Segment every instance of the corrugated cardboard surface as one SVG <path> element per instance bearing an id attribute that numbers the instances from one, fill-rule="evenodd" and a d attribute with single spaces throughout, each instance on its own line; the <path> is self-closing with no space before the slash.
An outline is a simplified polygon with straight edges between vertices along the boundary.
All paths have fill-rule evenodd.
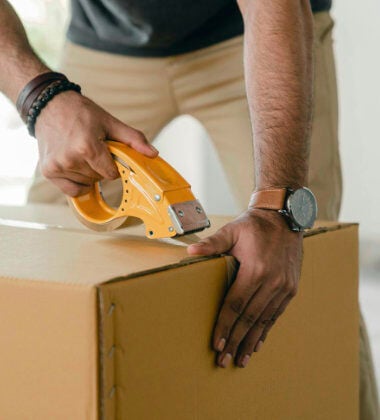
<path id="1" fill-rule="evenodd" d="M 0 277 L 0 420 L 97 419 L 98 387 L 97 375 L 98 351 L 96 291 L 87 287 L 7 278 Z"/>
<path id="2" fill-rule="evenodd" d="M 273 330 L 261 352 L 254 355 L 248 369 L 230 368 L 226 370 L 216 368 L 209 342 L 216 311 L 223 292 L 225 267 L 220 259 L 150 275 L 143 278 L 106 284 L 100 287 L 101 298 L 104 303 L 102 317 L 105 324 L 104 343 L 105 351 L 115 346 L 116 350 L 111 358 L 104 357 L 105 377 L 103 393 L 105 408 L 105 418 L 128 419 L 256 419 L 262 420 L 281 419 L 295 420 L 322 419 L 358 419 L 358 317 L 356 279 L 356 227 L 351 227 L 307 238 L 305 242 L 305 254 L 304 267 L 299 295 Z M 107 317 L 106 312 L 112 303 L 116 304 L 112 316 Z"/>
<path id="3" fill-rule="evenodd" d="M 182 259 L 187 257 L 186 248 L 147 239 L 143 237 L 130 235 L 94 234 L 85 230 L 71 231 L 48 229 L 43 230 L 23 228 L 16 228 L 9 226 L 1 226 L 0 251 L 1 259 L 5 262 L 1 266 L 1 275 L 23 279 L 83 285 L 95 285 L 116 277 L 130 275 L 155 268 L 177 263 Z"/>
<path id="4" fill-rule="evenodd" d="M 0 335 L 2 342 L 0 353 L 0 420 L 39 419 L 75 420 L 100 419 L 257 419 L 261 420 L 358 419 L 358 340 L 357 267 L 357 226 L 331 226 L 327 232 L 316 231 L 304 241 L 305 256 L 299 294 L 278 322 L 260 353 L 255 354 L 247 369 L 230 368 L 225 370 L 216 368 L 210 342 L 213 323 L 228 281 L 228 258 L 222 257 L 190 263 L 181 261 L 186 255 L 185 248 L 142 238 L 133 229 L 113 234 L 93 234 L 73 223 L 68 209 L 45 209 L 42 215 L 34 209 L 18 213 L 17 218 L 51 224 L 68 223 L 68 230 L 56 228 L 42 230 L 0 226 Z M 0 209 L 0 218 L 12 219 L 9 209 Z M 224 223 L 225 219 L 216 219 L 216 225 Z"/>

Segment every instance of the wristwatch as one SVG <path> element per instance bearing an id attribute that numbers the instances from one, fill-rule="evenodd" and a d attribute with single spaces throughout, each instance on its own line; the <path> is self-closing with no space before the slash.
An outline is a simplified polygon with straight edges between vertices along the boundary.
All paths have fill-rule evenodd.
<path id="1" fill-rule="evenodd" d="M 301 232 L 312 227 L 317 216 L 317 204 L 316 199 L 311 190 L 305 187 L 297 189 L 285 188 L 258 190 L 252 196 L 249 207 L 256 209 L 261 209 L 276 210 L 284 216 L 291 230 L 298 232 Z"/>

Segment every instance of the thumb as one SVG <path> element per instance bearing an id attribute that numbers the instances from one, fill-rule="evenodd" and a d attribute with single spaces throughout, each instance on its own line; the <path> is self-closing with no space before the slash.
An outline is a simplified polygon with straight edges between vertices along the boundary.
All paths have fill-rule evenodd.
<path id="1" fill-rule="evenodd" d="M 232 232 L 230 228 L 225 227 L 216 232 L 215 234 L 203 239 L 197 243 L 190 245 L 187 249 L 188 255 L 202 255 L 207 256 L 220 254 L 229 252 L 234 245 Z"/>
<path id="2" fill-rule="evenodd" d="M 109 139 L 116 140 L 125 144 L 131 147 L 135 150 L 147 156 L 148 157 L 153 158 L 157 156 L 159 152 L 154 146 L 149 143 L 145 136 L 142 132 L 131 127 L 112 117 L 109 125 L 108 136 Z"/>

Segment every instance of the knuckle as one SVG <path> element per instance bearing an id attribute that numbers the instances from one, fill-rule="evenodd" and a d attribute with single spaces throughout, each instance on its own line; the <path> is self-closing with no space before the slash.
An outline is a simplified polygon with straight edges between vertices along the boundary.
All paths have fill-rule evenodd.
<path id="1" fill-rule="evenodd" d="M 82 158 L 92 158 L 94 153 L 93 148 L 91 148 L 88 142 L 82 142 L 77 144 L 75 152 L 76 155 Z"/>
<path id="2" fill-rule="evenodd" d="M 285 309 L 286 308 L 278 308 L 274 310 L 273 314 L 270 319 L 267 325 L 270 327 L 274 325 L 278 319 L 283 313 Z"/>
<path id="3" fill-rule="evenodd" d="M 249 328 L 253 327 L 254 326 L 256 322 L 256 318 L 255 314 L 251 313 L 243 313 L 241 317 L 240 318 L 240 322 L 241 322 L 246 326 Z"/>
<path id="4" fill-rule="evenodd" d="M 62 160 L 61 165 L 63 169 L 68 170 L 74 170 L 76 167 L 76 163 L 74 157 L 68 156 L 63 159 Z"/>
<path id="5" fill-rule="evenodd" d="M 57 161 L 53 160 L 50 160 L 42 164 L 41 168 L 41 172 L 43 176 L 47 178 L 51 178 L 53 177 L 60 172 L 61 169 L 60 166 Z"/>
<path id="6" fill-rule="evenodd" d="M 42 175 L 46 178 L 50 178 L 51 177 L 51 173 L 45 165 L 44 165 L 42 166 L 41 167 L 41 171 Z"/>
<path id="7" fill-rule="evenodd" d="M 80 187 L 73 184 L 71 184 L 64 187 L 63 190 L 65 194 L 70 196 L 71 197 L 75 197 L 79 196 L 81 192 L 81 188 Z"/>
<path id="8" fill-rule="evenodd" d="M 283 286 L 283 291 L 288 294 L 290 294 L 292 292 L 293 288 L 293 284 L 291 282 L 287 281 L 286 281 Z"/>
<path id="9" fill-rule="evenodd" d="M 68 195 L 71 197 L 77 197 L 86 193 L 87 189 L 76 185 L 74 184 L 73 184 L 66 187 L 66 195 Z"/>
<path id="10" fill-rule="evenodd" d="M 102 162 L 102 154 L 97 152 L 99 151 L 94 147 L 89 147 L 88 153 L 87 155 L 87 159 L 93 161 L 97 162 L 98 164 L 101 160 Z"/>
<path id="11" fill-rule="evenodd" d="M 240 297 L 239 297 L 227 302 L 227 306 L 233 313 L 238 315 L 240 316 L 243 312 L 245 304 L 244 299 Z"/>
<path id="12" fill-rule="evenodd" d="M 216 231 L 215 235 L 224 236 L 225 236 L 230 233 L 230 226 L 227 224 L 220 228 Z"/>
<path id="13" fill-rule="evenodd" d="M 281 308 L 274 308 L 272 311 L 272 316 L 267 316 L 261 320 L 261 324 L 264 325 L 266 330 L 269 330 L 275 323 L 281 314 L 280 309 Z"/>
<path id="14" fill-rule="evenodd" d="M 260 338 L 260 341 L 264 342 L 266 339 L 268 335 L 269 331 L 269 329 L 266 329 L 263 333 Z"/>
<path id="15" fill-rule="evenodd" d="M 290 289 L 288 293 L 290 297 L 290 298 L 294 298 L 297 294 L 298 292 L 298 288 L 296 286 L 292 285 L 290 288 Z"/>
<path id="16" fill-rule="evenodd" d="M 274 319 L 272 318 L 267 318 L 267 317 L 260 320 L 260 326 L 262 329 L 269 328 L 274 323 Z"/>
<path id="17" fill-rule="evenodd" d="M 267 272 L 268 270 L 266 265 L 261 263 L 255 263 L 254 270 L 255 277 L 259 278 L 259 279 L 267 277 Z"/>
<path id="18" fill-rule="evenodd" d="M 279 308 L 276 312 L 274 316 L 275 316 L 275 320 L 276 320 L 284 313 L 286 308 L 284 307 L 280 307 L 282 308 Z"/>
<path id="19" fill-rule="evenodd" d="M 280 312 L 280 308 L 275 308 L 273 312 L 273 314 L 271 318 L 271 320 L 274 322 L 272 323 L 276 322 L 279 317 L 281 313 Z"/>
<path id="20" fill-rule="evenodd" d="M 276 292 L 280 290 L 284 287 L 284 282 L 282 278 L 280 277 L 276 277 L 278 278 L 273 279 L 271 283 L 271 289 Z"/>
<path id="21" fill-rule="evenodd" d="M 272 316 L 269 323 L 269 327 L 273 326 L 276 322 L 279 316 L 280 315 L 276 314 Z"/>

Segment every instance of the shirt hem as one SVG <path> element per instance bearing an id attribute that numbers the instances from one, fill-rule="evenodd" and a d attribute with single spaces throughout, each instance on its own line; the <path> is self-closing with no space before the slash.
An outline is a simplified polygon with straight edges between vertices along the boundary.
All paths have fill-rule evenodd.
<path id="1" fill-rule="evenodd" d="M 116 45 L 109 42 L 103 42 L 99 40 L 95 42 L 88 42 L 88 35 L 84 35 L 77 31 L 71 29 L 67 34 L 67 39 L 73 43 L 86 48 L 120 55 L 124 55 L 136 57 L 155 58 L 160 58 L 183 54 L 196 51 L 242 35 L 244 31 L 238 31 L 234 34 L 230 34 L 209 40 L 205 40 L 202 42 L 194 43 L 191 45 L 181 46 L 183 45 L 164 48 L 135 47 L 131 47 Z"/>
<path id="2" fill-rule="evenodd" d="M 142 46 L 136 47 L 132 47 L 97 39 L 95 34 L 91 33 L 87 33 L 79 28 L 70 25 L 67 34 L 67 39 L 73 43 L 89 49 L 127 56 L 147 58 L 161 58 L 188 53 L 212 46 L 219 43 L 242 35 L 244 31 L 240 28 L 234 31 L 229 31 L 228 33 L 218 34 L 210 37 L 194 39 L 180 44 L 163 48 L 149 47 Z M 326 7 L 317 8 L 313 7 L 313 13 L 327 12 L 332 8 Z"/>

